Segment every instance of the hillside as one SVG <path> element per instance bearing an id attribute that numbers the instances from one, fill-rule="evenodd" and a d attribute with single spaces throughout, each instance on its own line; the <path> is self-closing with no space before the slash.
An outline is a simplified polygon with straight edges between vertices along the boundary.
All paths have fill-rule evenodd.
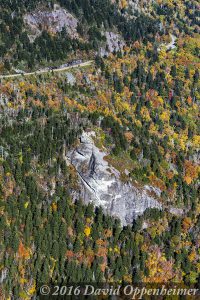
<path id="1" fill-rule="evenodd" d="M 199 192 L 200 156 L 199 105 L 200 97 L 199 72 L 200 66 L 199 51 L 200 47 L 198 9 L 198 1 L 101 1 L 50 1 L 47 6 L 45 1 L 5 1 L 1 1 L 1 74 L 12 74 L 19 70 L 28 72 L 51 66 L 58 66 L 77 59 L 82 61 L 93 60 L 90 64 L 62 70 L 47 69 L 46 73 L 22 75 L 12 78 L 1 78 L 0 91 L 0 226 L 1 233 L 0 248 L 0 285 L 3 299 L 35 299 L 41 284 L 95 283 L 164 284 L 175 283 L 198 287 L 200 279 L 200 201 Z"/>
<path id="2" fill-rule="evenodd" d="M 1 32 L 0 38 L 1 46 L 0 54 L 1 58 L 1 72 L 10 72 L 10 70 L 17 70 L 28 71 L 42 66 L 57 64 L 64 60 L 66 61 L 76 57 L 86 58 L 91 58 L 98 53 L 102 55 L 121 50 L 127 41 L 129 43 L 137 40 L 154 41 L 155 37 L 162 39 L 162 35 L 171 30 L 177 30 L 187 32 L 198 32 L 198 2 L 194 1 L 192 6 L 189 1 L 179 1 L 174 4 L 172 2 L 162 1 L 158 2 L 140 1 L 135 2 L 131 1 L 114 1 L 104 0 L 100 2 L 91 0 L 79 1 L 30 1 L 11 1 L 3 0 L 0 5 L 1 11 L 1 20 L 0 24 Z M 174 18 L 169 18 L 173 10 Z"/>

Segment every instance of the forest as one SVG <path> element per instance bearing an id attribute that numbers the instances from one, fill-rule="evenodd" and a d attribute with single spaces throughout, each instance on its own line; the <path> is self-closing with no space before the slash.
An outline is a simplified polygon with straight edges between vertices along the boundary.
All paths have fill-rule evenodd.
<path id="1" fill-rule="evenodd" d="M 34 107 L 20 112 L 10 125 L 4 119 L 1 134 L 1 220 L 1 264 L 4 270 L 9 270 L 9 276 L 3 286 L 6 294 L 12 293 L 15 299 L 29 299 L 36 291 L 40 283 L 54 284 L 88 282 L 111 282 L 138 283 L 142 281 L 147 282 L 166 282 L 170 280 L 176 280 L 185 284 L 198 283 L 199 265 L 196 261 L 198 257 L 198 230 L 200 223 L 200 218 L 197 210 L 191 207 L 185 216 L 173 216 L 167 211 L 160 211 L 156 209 L 148 209 L 144 215 L 133 222 L 132 226 L 122 227 L 118 220 L 104 214 L 101 208 L 94 209 L 92 203 L 86 206 L 80 201 L 72 202 L 70 195 L 72 190 L 77 188 L 77 176 L 71 166 L 67 167 L 63 157 L 65 149 L 73 144 L 82 129 L 82 125 L 75 126 L 66 118 L 66 114 L 61 112 L 53 112 L 52 109 Z M 103 129 L 109 123 L 109 119 L 102 124 Z M 143 229 L 143 222 L 149 224 L 147 229 Z"/>
<path id="2" fill-rule="evenodd" d="M 61 6 L 76 17 L 79 22 L 77 30 L 81 38 L 73 38 L 68 35 L 66 28 L 54 35 L 46 30 L 42 31 L 41 35 L 35 37 L 33 42 L 30 38 L 30 34 L 28 29 L 25 25 L 24 19 L 24 15 L 35 10 L 39 6 L 43 10 L 45 9 L 52 10 L 56 1 L 49 1 L 47 5 L 44 1 L 9 1 L 3 0 L 0 5 L 1 9 L 0 18 L 0 27 L 1 31 L 0 38 L 1 44 L 0 55 L 2 63 L 1 68 L 4 72 L 9 72 L 14 67 L 22 66 L 26 70 L 34 70 L 36 66 L 48 65 L 50 62 L 56 63 L 60 61 L 67 60 L 72 57 L 76 57 L 80 51 L 87 57 L 93 57 L 102 45 L 105 45 L 105 31 L 117 30 L 121 35 L 121 39 L 125 39 L 128 42 L 140 39 L 148 40 L 153 38 L 158 30 L 158 23 L 159 19 L 152 16 L 147 16 L 144 14 L 139 15 L 136 19 L 127 20 L 124 12 L 116 4 L 111 4 L 109 0 L 105 0 L 100 2 L 91 0 L 81 1 L 58 1 Z"/>
<path id="3" fill-rule="evenodd" d="M 200 288 L 200 238 L 199 151 L 200 141 L 199 106 L 200 97 L 199 72 L 200 67 L 199 52 L 200 46 L 197 1 L 163 0 L 140 4 L 138 10 L 132 12 L 129 1 L 96 1 L 90 0 L 78 1 L 48 1 L 49 10 L 57 2 L 81 21 L 78 31 L 83 38 L 79 40 L 70 38 L 64 29 L 54 36 L 45 31 L 31 43 L 23 23 L 23 14 L 45 6 L 44 1 L 10 1 L 2 0 L 0 6 L 1 73 L 12 73 L 12 69 L 22 64 L 27 71 L 49 63 L 60 62 L 78 53 L 85 58 L 95 58 L 92 65 L 59 73 L 52 72 L 28 77 L 22 75 L 13 79 L 1 79 L 0 86 L 0 292 L 1 299 L 20 300 L 39 299 L 40 284 L 59 285 L 85 282 L 97 284 L 159 284 L 168 283 Z M 81 197 L 79 174 L 67 158 L 67 153 L 78 147 L 82 132 L 95 132 L 94 144 L 102 151 L 106 151 L 105 160 L 119 172 L 121 181 L 143 190 L 145 186 L 151 186 L 160 192 L 156 199 L 163 209 L 149 208 L 130 224 L 123 226 L 120 221 L 92 203 L 86 204 Z M 125 47 L 101 57 L 97 50 L 105 42 L 103 30 L 117 30 L 125 41 Z M 72 85 L 68 80 L 69 73 L 75 79 Z M 168 47 L 173 36 L 175 40 L 172 47 Z"/>

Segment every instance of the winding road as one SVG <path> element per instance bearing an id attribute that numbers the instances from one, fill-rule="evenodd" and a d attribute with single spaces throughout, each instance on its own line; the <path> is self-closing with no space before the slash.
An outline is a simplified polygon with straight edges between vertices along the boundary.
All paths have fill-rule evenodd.
<path id="1" fill-rule="evenodd" d="M 4 75 L 0 75 L 0 79 L 5 79 L 21 77 L 23 76 L 26 77 L 34 75 L 45 74 L 55 72 L 53 73 L 62 72 L 71 69 L 80 67 L 78 68 L 89 66 L 94 62 L 93 60 L 89 60 L 89 61 L 65 67 L 58 67 L 57 69 L 53 69 L 53 70 L 47 68 L 43 69 L 33 72 L 24 73 L 14 74 Z M 170 33 L 171 41 L 169 44 L 165 45 L 166 44 L 161 44 L 161 46 L 165 46 L 167 49 L 168 50 L 174 49 L 176 46 L 175 47 L 176 37 Z M 160 49 L 162 48 L 158 48 L 158 51 L 162 50 Z"/>
<path id="2" fill-rule="evenodd" d="M 78 68 L 89 66 L 93 63 L 93 60 L 89 60 L 91 61 L 88 61 L 81 63 L 66 67 L 51 70 L 49 69 L 43 69 L 33 72 L 26 73 L 20 74 L 14 74 L 4 75 L 0 75 L 0 79 L 13 78 L 21 77 L 22 76 L 26 77 L 34 75 L 38 75 L 40 74 L 61 72 L 71 69 L 80 67 Z"/>
<path id="3" fill-rule="evenodd" d="M 166 47 L 166 50 L 172 50 L 176 48 L 176 40 L 177 40 L 176 36 L 175 36 L 172 34 L 170 34 L 171 40 L 171 42 L 167 44 L 162 43 L 158 49 L 158 51 L 161 51 L 161 47 L 164 47 L 162 46 Z"/>
<path id="4" fill-rule="evenodd" d="M 175 44 L 177 39 L 176 36 L 175 37 L 172 33 L 171 35 L 170 33 L 171 41 L 166 47 L 168 51 L 169 50 L 176 48 L 176 45 Z"/>

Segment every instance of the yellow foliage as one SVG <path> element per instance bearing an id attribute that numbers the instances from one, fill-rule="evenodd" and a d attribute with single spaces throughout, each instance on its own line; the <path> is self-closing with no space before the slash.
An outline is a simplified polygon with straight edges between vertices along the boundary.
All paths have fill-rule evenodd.
<path id="1" fill-rule="evenodd" d="M 172 137 L 174 140 L 178 140 L 178 134 L 174 132 L 172 136 Z"/>
<path id="2" fill-rule="evenodd" d="M 130 111 L 130 105 L 128 103 L 124 102 L 122 104 L 123 109 L 129 111 Z"/>
<path id="3" fill-rule="evenodd" d="M 9 103 L 7 104 L 10 109 L 12 107 L 12 103 L 11 102 L 7 102 Z"/>
<path id="4" fill-rule="evenodd" d="M 166 58 L 166 51 L 163 47 L 159 53 L 159 57 L 161 61 L 162 59 L 164 61 Z"/>
<path id="5" fill-rule="evenodd" d="M 116 253 L 120 254 L 120 250 L 119 247 L 115 246 L 114 251 Z"/>
<path id="6" fill-rule="evenodd" d="M 162 97 L 158 96 L 157 99 L 157 100 L 161 106 L 163 105 L 164 101 Z"/>
<path id="7" fill-rule="evenodd" d="M 36 284 L 35 284 L 28 290 L 28 294 L 31 295 L 35 294 L 36 290 Z"/>
<path id="8" fill-rule="evenodd" d="M 169 122 L 170 116 L 170 115 L 169 111 L 165 111 L 160 115 L 160 119 L 164 122 Z"/>
<path id="9" fill-rule="evenodd" d="M 23 278 L 20 278 L 19 282 L 21 283 L 19 284 L 25 285 L 23 284 L 27 283 L 27 279 Z"/>
<path id="10" fill-rule="evenodd" d="M 192 249 L 192 251 L 188 257 L 191 262 L 193 262 L 196 258 L 196 254 L 195 249 Z"/>
<path id="11" fill-rule="evenodd" d="M 24 207 L 26 210 L 29 204 L 28 200 L 24 205 Z"/>
<path id="12" fill-rule="evenodd" d="M 53 211 L 57 211 L 57 203 L 53 202 L 51 206 Z"/>
<path id="13" fill-rule="evenodd" d="M 91 222 L 91 220 L 88 216 L 88 218 L 86 218 L 86 222 L 89 223 Z"/>
<path id="14" fill-rule="evenodd" d="M 20 88 L 24 87 L 25 85 L 25 81 L 24 83 L 23 81 L 19 83 Z"/>
<path id="15" fill-rule="evenodd" d="M 22 165 L 23 161 L 23 157 L 22 152 L 20 152 L 19 157 L 19 161 Z"/>
<path id="16" fill-rule="evenodd" d="M 157 128 L 155 124 L 151 123 L 150 126 L 149 131 L 151 134 L 155 134 L 157 132 Z"/>
<path id="17" fill-rule="evenodd" d="M 132 276 L 130 275 L 124 275 L 124 276 L 123 278 L 124 282 L 128 283 L 132 283 Z"/>
<path id="18" fill-rule="evenodd" d="M 194 135 L 193 137 L 192 144 L 193 142 L 193 147 L 195 147 L 196 149 L 196 147 L 200 148 L 200 135 Z"/>
<path id="19" fill-rule="evenodd" d="M 184 180 L 189 186 L 192 182 L 192 178 L 189 176 L 184 176 Z"/>
<path id="20" fill-rule="evenodd" d="M 120 8 L 122 9 L 126 8 L 128 4 L 127 5 L 127 0 L 121 0 L 120 3 Z"/>
<path id="21" fill-rule="evenodd" d="M 185 150 L 186 148 L 184 140 L 181 138 L 179 141 L 179 145 L 182 150 Z"/>
<path id="22" fill-rule="evenodd" d="M 199 274 L 200 272 L 200 263 L 197 263 L 196 265 L 198 272 Z"/>
<path id="23" fill-rule="evenodd" d="M 30 299 L 29 298 L 26 293 L 25 291 L 22 291 L 19 293 L 20 299 L 26 300 Z"/>
<path id="24" fill-rule="evenodd" d="M 135 122 L 136 126 L 141 127 L 142 127 L 142 124 L 140 120 L 135 120 Z"/>
<path id="25" fill-rule="evenodd" d="M 91 233 L 91 228 L 89 227 L 85 227 L 84 234 L 85 232 L 86 237 L 89 237 Z"/>
<path id="26" fill-rule="evenodd" d="M 150 272 L 150 273 L 147 279 L 146 277 L 145 280 L 147 282 L 154 282 L 156 283 L 163 282 L 161 283 L 166 282 L 174 277 L 173 268 L 173 262 L 171 261 L 167 261 L 165 257 L 159 248 L 155 248 L 149 255 L 147 262 L 146 260 L 146 265 L 147 265 Z"/>
<path id="27" fill-rule="evenodd" d="M 141 109 L 141 114 L 144 120 L 148 121 L 147 122 L 151 121 L 151 118 L 147 107 L 143 106 Z"/>

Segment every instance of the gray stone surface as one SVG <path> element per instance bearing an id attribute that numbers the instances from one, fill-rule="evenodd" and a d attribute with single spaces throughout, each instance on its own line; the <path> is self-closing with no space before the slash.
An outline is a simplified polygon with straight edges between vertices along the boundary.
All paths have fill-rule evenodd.
<path id="1" fill-rule="evenodd" d="M 111 215 L 118 217 L 121 221 L 123 225 L 131 224 L 135 218 L 143 213 L 146 209 L 151 207 L 162 208 L 160 203 L 155 199 L 149 195 L 149 191 L 152 191 L 153 187 L 144 186 L 146 187 L 142 190 L 135 187 L 130 183 L 123 183 L 120 179 L 120 173 L 114 168 L 107 163 L 104 159 L 106 153 L 101 151 L 95 146 L 92 138 L 93 132 L 88 133 L 84 132 L 80 139 L 80 144 L 72 152 L 68 153 L 68 159 L 75 168 L 80 178 L 81 192 L 81 196 L 86 203 L 93 202 L 95 206 L 102 206 L 105 212 Z"/>
<path id="2" fill-rule="evenodd" d="M 31 33 L 29 36 L 32 41 L 38 36 L 39 36 L 44 29 L 48 31 L 50 31 L 55 34 L 56 33 L 62 31 L 63 28 L 65 28 L 68 34 L 73 38 L 78 38 L 77 28 L 78 22 L 79 21 L 66 10 L 56 5 L 53 10 L 37 10 L 28 14 L 24 15 L 24 21 L 28 26 L 31 31 Z"/>

